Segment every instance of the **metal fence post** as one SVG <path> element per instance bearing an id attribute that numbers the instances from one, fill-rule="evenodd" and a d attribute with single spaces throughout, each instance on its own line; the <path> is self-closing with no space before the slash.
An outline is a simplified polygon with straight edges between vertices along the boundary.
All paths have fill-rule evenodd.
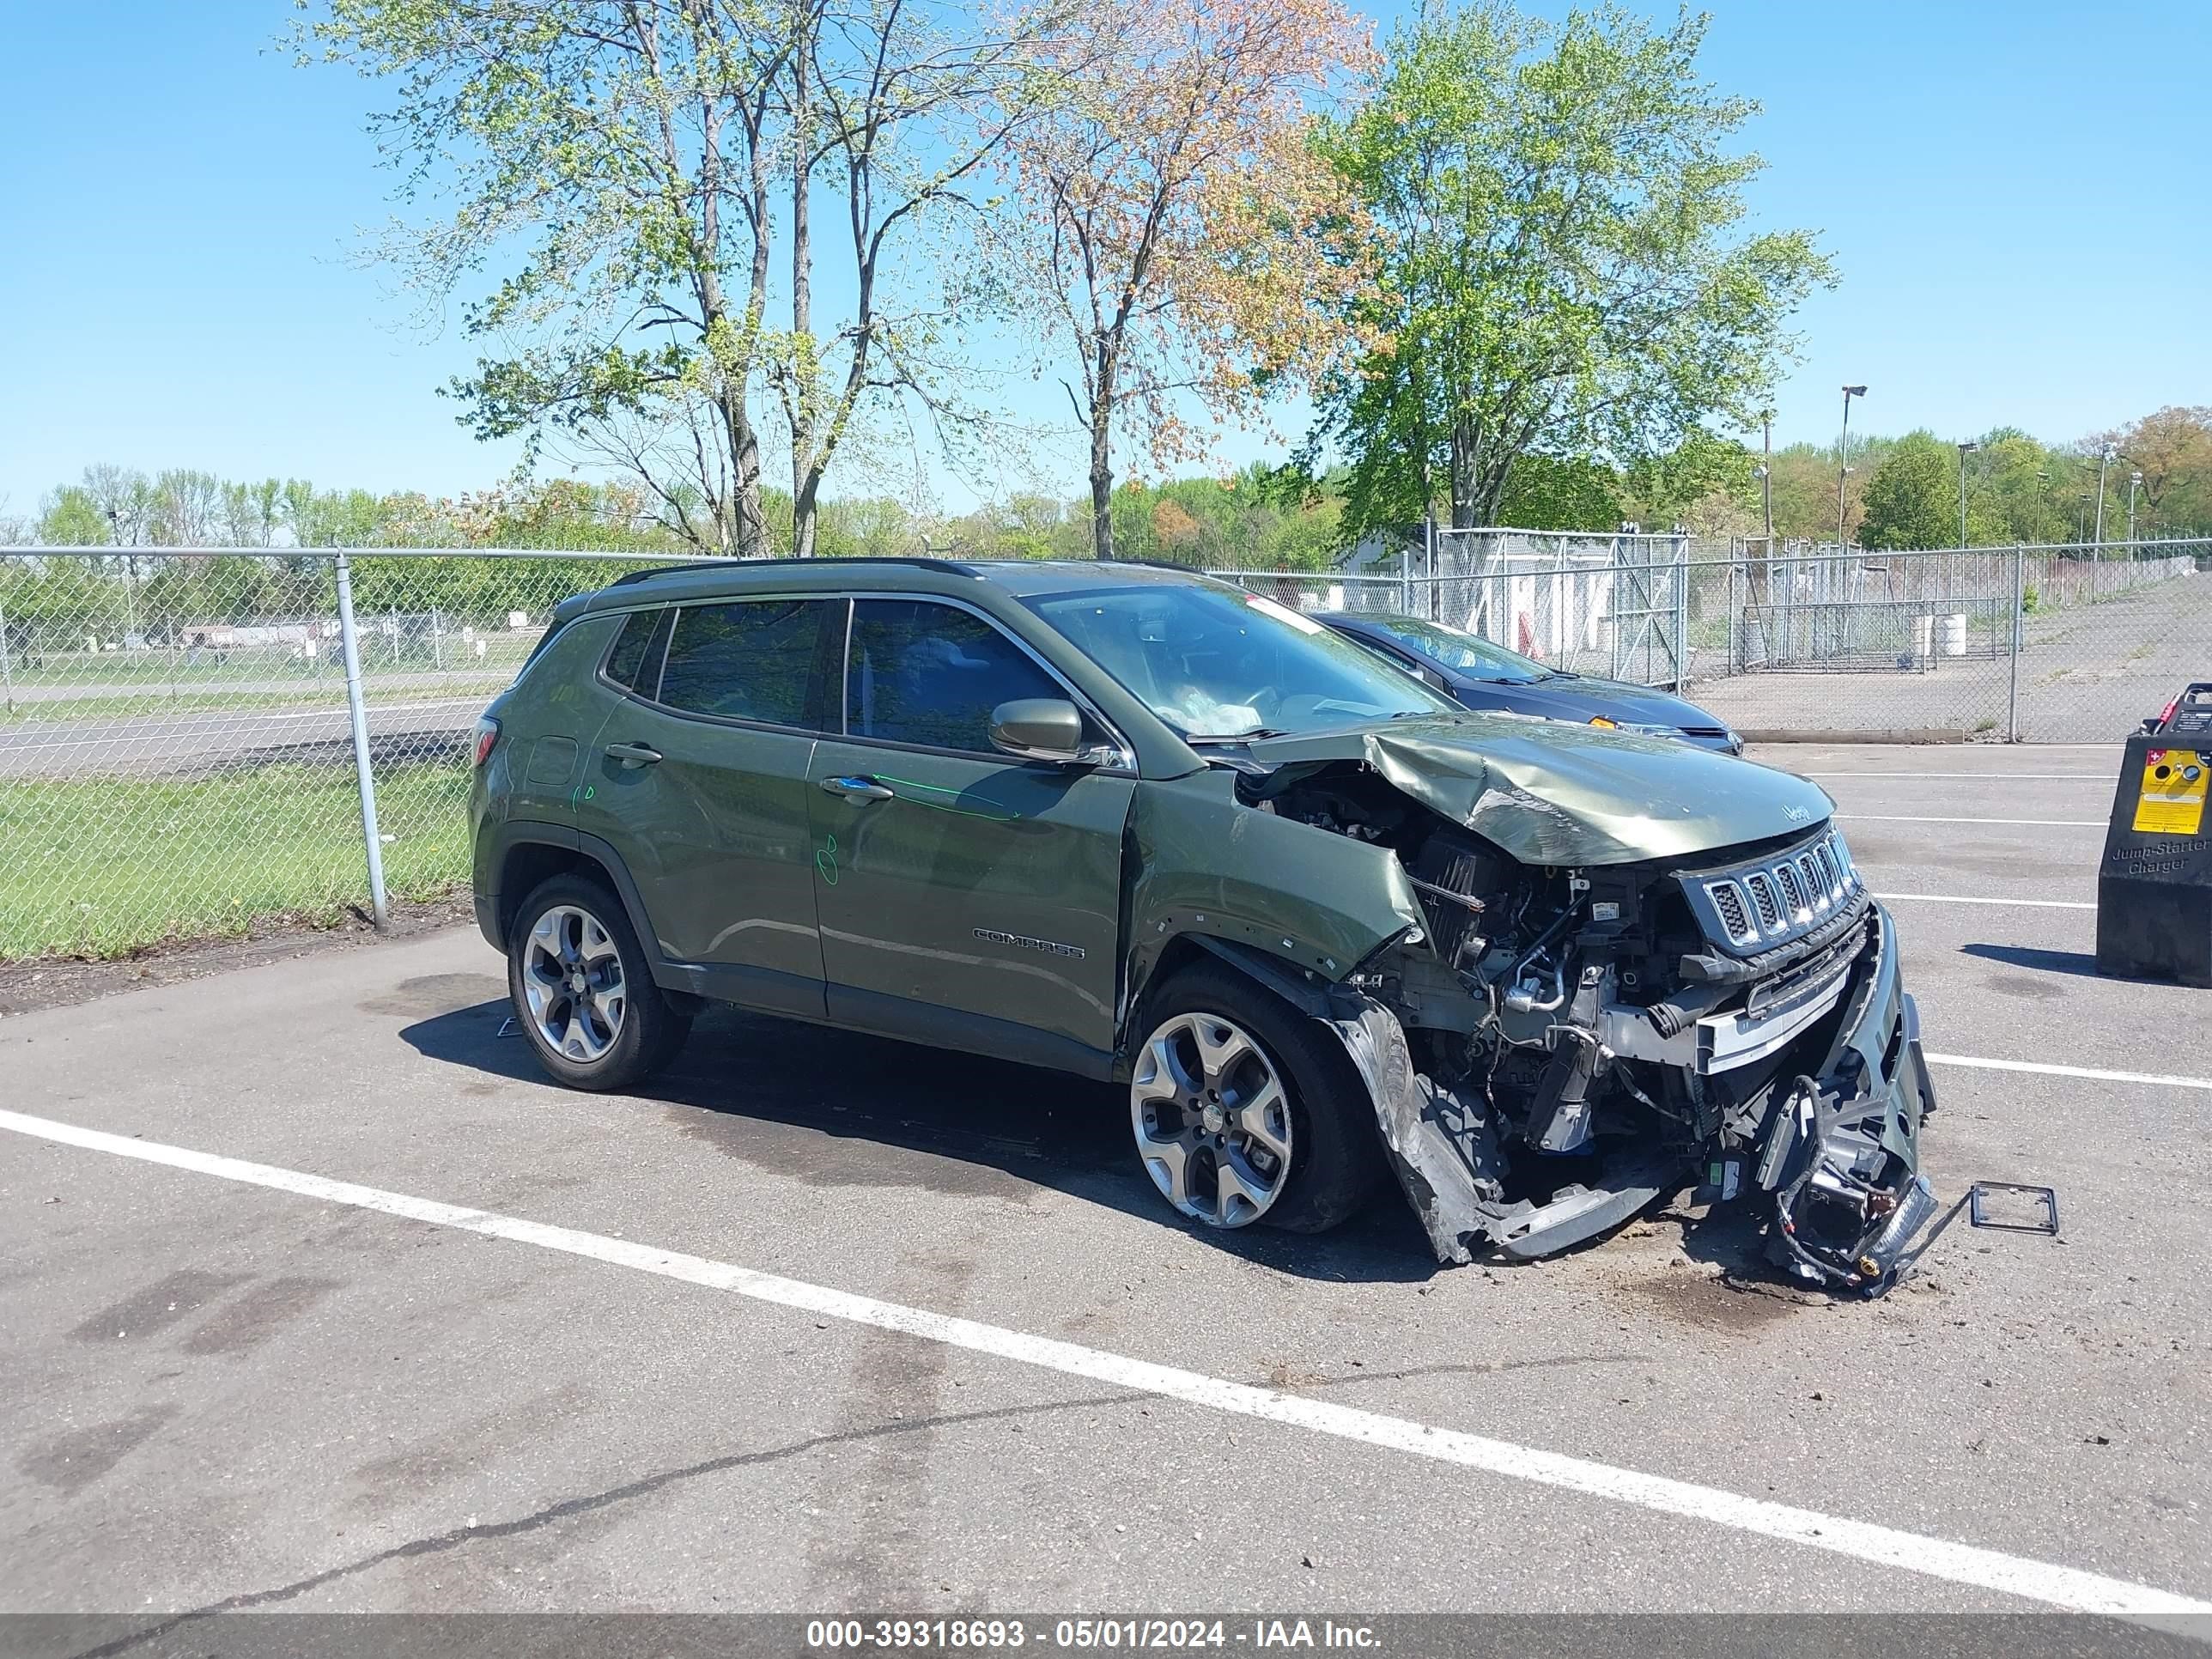
<path id="1" fill-rule="evenodd" d="M 1400 615 L 1412 616 L 1413 574 L 1413 556 L 1412 547 L 1409 544 L 1401 544 L 1400 556 Z"/>
<path id="2" fill-rule="evenodd" d="M 3 693 L 7 711 L 12 718 L 15 712 L 12 682 L 12 669 L 7 635 L 7 623 L 4 607 L 0 607 L 0 693 Z"/>
<path id="3" fill-rule="evenodd" d="M 1674 690 L 1678 696 L 1687 685 L 1689 600 L 1689 542 L 1686 537 L 1676 538 L 1674 567 L 1675 582 Z"/>
<path id="4" fill-rule="evenodd" d="M 368 727 L 362 695 L 359 647 L 354 615 L 349 562 L 345 552 L 337 554 L 335 575 L 348 702 L 374 923 L 379 932 L 386 928 L 388 918 Z"/>
<path id="5" fill-rule="evenodd" d="M 2021 741 L 2019 724 L 2019 675 L 2024 625 L 2024 547 L 2017 545 L 2014 548 L 2007 730 L 2007 742 L 2015 744 Z"/>

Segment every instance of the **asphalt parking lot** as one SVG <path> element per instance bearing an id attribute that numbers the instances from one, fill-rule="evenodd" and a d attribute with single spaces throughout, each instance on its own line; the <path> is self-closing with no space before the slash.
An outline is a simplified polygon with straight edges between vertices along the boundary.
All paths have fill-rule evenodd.
<path id="1" fill-rule="evenodd" d="M 1947 1200 L 1978 1176 L 2055 1186 L 2061 1239 L 1951 1229 L 1913 1280 L 1874 1304 L 1802 1294 L 1770 1275 L 1740 1224 L 1664 1212 L 1561 1261 L 1440 1271 L 1394 1194 L 1349 1230 L 1320 1239 L 1187 1231 L 1134 1170 L 1120 1093 L 1024 1069 L 727 1013 L 712 1016 L 648 1097 L 587 1097 L 545 1085 L 520 1039 L 502 1039 L 502 964 L 471 929 L 235 972 L 0 1021 L 0 1609 L 172 1614 L 229 1606 L 315 1611 L 1045 1609 L 2114 1611 L 2212 1613 L 2212 1066 L 2204 993 L 2094 975 L 2094 873 L 2119 750 L 2113 747 L 1768 749 L 1832 791 L 1860 864 L 1896 913 L 1942 1094 L 1924 1158 Z"/>

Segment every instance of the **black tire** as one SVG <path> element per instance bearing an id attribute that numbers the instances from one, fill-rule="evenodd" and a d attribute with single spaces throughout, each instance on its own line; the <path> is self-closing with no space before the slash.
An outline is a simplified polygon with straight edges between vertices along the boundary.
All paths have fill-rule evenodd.
<path id="1" fill-rule="evenodd" d="M 1386 1170 L 1380 1136 L 1364 1085 L 1339 1040 L 1328 1028 L 1224 964 L 1208 961 L 1185 968 L 1146 996 L 1139 1019 L 1139 1042 L 1179 1014 L 1213 1014 L 1244 1029 L 1257 1042 L 1285 1087 L 1292 1129 L 1290 1168 L 1284 1190 L 1257 1219 L 1264 1224 L 1298 1233 L 1322 1233 L 1352 1218 L 1370 1200 Z"/>
<path id="2" fill-rule="evenodd" d="M 541 1066 L 556 1083 L 583 1091 L 617 1091 L 631 1088 L 653 1075 L 674 1056 L 690 1035 L 690 1017 L 677 1011 L 654 983 L 647 959 L 621 902 L 605 884 L 585 876 L 562 873 L 539 884 L 517 909 L 507 940 L 507 977 L 513 1012 Z M 587 1060 L 564 1054 L 546 1040 L 523 977 L 530 971 L 531 935 L 541 919 L 562 906 L 588 915 L 612 944 L 620 965 L 624 995 L 622 1018 L 604 1052 Z"/>

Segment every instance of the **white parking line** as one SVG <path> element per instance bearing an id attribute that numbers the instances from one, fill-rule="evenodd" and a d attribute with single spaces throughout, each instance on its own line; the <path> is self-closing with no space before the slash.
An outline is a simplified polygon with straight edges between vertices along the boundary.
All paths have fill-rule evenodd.
<path id="1" fill-rule="evenodd" d="M 1352 1407 L 1290 1395 L 984 1323 L 890 1303 L 656 1247 L 1 1110 L 0 1127 L 55 1142 L 563 1253 L 1180 1401 L 1820 1549 L 1877 1565 L 2082 1612 L 2124 1616 L 2212 1614 L 2212 1602 L 2111 1577 Z"/>
<path id="2" fill-rule="evenodd" d="M 1928 1053 L 1923 1056 L 1929 1063 L 1972 1068 L 2050 1075 L 2072 1079 L 2157 1085 L 2212 1091 L 2212 1079 L 2081 1067 L 2058 1064 Z"/>
<path id="3" fill-rule="evenodd" d="M 1835 815 L 1845 820 L 1953 824 L 1978 824 L 2043 827 L 2086 827 L 2106 828 L 2107 820 L 2059 820 L 2011 818 L 1966 817 L 1942 816 L 1908 816 L 1844 812 Z"/>
<path id="4" fill-rule="evenodd" d="M 1797 775 L 1809 778 L 1843 778 L 1856 777 L 1976 781 L 2055 781 L 2090 782 L 2108 786 L 2115 781 L 2106 774 L 1985 774 L 1965 772 L 1898 771 L 1865 770 L 1814 770 Z"/>
<path id="5" fill-rule="evenodd" d="M 1884 890 L 1878 896 L 1883 902 L 1905 902 L 1954 904 L 2045 908 L 2094 911 L 2097 908 L 2095 902 L 2046 900 L 2041 899 L 1897 893 Z"/>

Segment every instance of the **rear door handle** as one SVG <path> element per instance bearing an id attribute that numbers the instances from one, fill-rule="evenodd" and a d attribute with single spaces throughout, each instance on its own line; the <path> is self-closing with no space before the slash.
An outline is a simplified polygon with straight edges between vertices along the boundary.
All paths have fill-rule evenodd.
<path id="1" fill-rule="evenodd" d="M 634 769 L 659 763 L 663 757 L 660 751 L 646 744 L 617 742 L 606 744 L 604 751 L 607 757 L 619 760 L 627 768 Z"/>
<path id="2" fill-rule="evenodd" d="M 879 801 L 895 799 L 895 792 L 872 778 L 862 775 L 826 777 L 821 780 L 821 787 L 825 791 L 848 799 L 861 802 Z"/>

